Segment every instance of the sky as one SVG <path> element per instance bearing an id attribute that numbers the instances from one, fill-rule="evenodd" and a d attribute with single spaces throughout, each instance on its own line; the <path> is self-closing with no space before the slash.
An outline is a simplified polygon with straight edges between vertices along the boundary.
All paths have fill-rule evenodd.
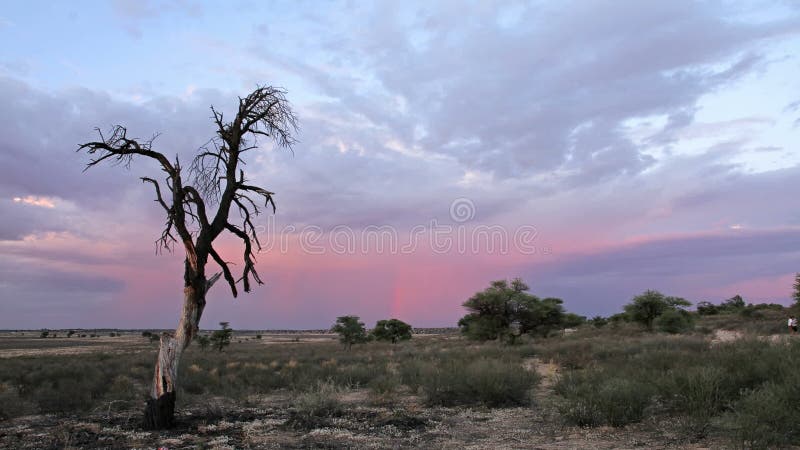
<path id="1" fill-rule="evenodd" d="M 155 244 L 165 220 L 151 190 L 138 177 L 160 175 L 151 161 L 136 161 L 129 167 L 99 166 L 83 172 L 89 158 L 75 149 L 118 123 L 143 140 L 160 133 L 153 148 L 185 162 L 216 133 L 209 106 L 232 115 L 238 99 L 262 84 L 283 87 L 299 119 L 298 142 L 290 152 L 262 141 L 245 166 L 250 181 L 276 193 L 277 213 L 257 218 L 264 246 L 256 265 L 265 283 L 233 300 L 223 282 L 210 290 L 201 328 L 215 328 L 223 320 L 236 329 L 326 329 L 341 315 L 358 315 L 369 325 L 393 316 L 419 327 L 455 326 L 467 298 L 497 279 L 524 278 L 535 295 L 563 298 L 566 309 L 588 316 L 613 314 L 646 288 L 698 302 L 719 302 L 740 293 L 747 301 L 789 304 L 794 274 L 800 271 L 800 82 L 800 4 L 792 1 L 584 1 L 287 2 L 101 1 L 6 2 L 0 10 L 0 317 L 0 328 L 172 328 L 182 307 L 182 252 L 157 254 Z M 235 239 L 223 238 L 219 245 L 226 260 L 241 263 L 241 250 Z"/>

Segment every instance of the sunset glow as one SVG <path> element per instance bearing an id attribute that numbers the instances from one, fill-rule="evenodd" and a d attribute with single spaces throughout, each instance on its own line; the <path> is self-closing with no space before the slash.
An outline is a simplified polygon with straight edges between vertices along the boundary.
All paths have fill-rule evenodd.
<path id="1" fill-rule="evenodd" d="M 464 313 L 461 303 L 495 279 L 522 277 L 536 295 L 562 298 L 567 309 L 583 315 L 612 314 L 646 288 L 691 300 L 717 302 L 740 293 L 747 301 L 789 304 L 793 275 L 800 270 L 800 150 L 800 10 L 794 2 L 556 2 L 518 6 L 501 3 L 301 3 L 253 4 L 242 10 L 213 2 L 10 2 L 0 13 L 0 41 L 0 51 L 0 202 L 0 328 L 173 327 L 182 302 L 183 249 L 157 254 L 155 243 L 166 221 L 152 190 L 140 177 L 164 178 L 158 167 L 145 159 L 84 169 L 90 157 L 75 149 L 118 123 L 143 140 L 160 133 L 152 146 L 185 166 L 215 132 L 209 106 L 233 116 L 237 99 L 260 84 L 283 86 L 300 119 L 299 141 L 291 152 L 274 148 L 266 139 L 246 155 L 246 179 L 275 193 L 276 215 L 270 209 L 256 218 L 264 250 L 258 256 L 258 270 L 266 284 L 234 299 L 222 282 L 212 289 L 201 325 L 211 328 L 224 319 L 237 329 L 327 329 L 341 314 L 359 315 L 368 325 L 391 316 L 421 327 L 452 327 Z M 240 273 L 242 252 L 239 240 L 224 237 L 217 249 Z"/>

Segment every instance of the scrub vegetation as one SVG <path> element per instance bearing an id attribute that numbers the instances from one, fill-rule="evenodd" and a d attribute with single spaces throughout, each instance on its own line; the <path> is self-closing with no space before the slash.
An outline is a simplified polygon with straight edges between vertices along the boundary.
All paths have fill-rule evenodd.
<path id="1" fill-rule="evenodd" d="M 704 302 L 692 311 L 687 301 L 649 290 L 633 298 L 620 314 L 588 320 L 565 311 L 560 300 L 535 297 L 521 280 L 496 282 L 464 303 L 468 314 L 452 329 L 421 330 L 395 319 L 380 320 L 369 331 L 357 316 L 340 316 L 330 330 L 292 334 L 262 331 L 235 331 L 223 322 L 219 331 L 201 333 L 184 356 L 177 385 L 179 413 L 175 427 L 165 431 L 142 431 L 140 405 L 147 399 L 153 359 L 159 346 L 157 331 L 51 330 L 3 333 L 0 340 L 0 447 L 16 448 L 63 447 L 222 447 L 245 448 L 282 447 L 424 447 L 474 445 L 490 447 L 706 447 L 779 448 L 794 445 L 800 438 L 800 376 L 795 366 L 800 356 L 800 336 L 791 335 L 784 320 L 796 311 L 777 305 L 753 305 L 736 296 L 718 305 Z M 42 440 L 55 436 L 55 444 Z"/>

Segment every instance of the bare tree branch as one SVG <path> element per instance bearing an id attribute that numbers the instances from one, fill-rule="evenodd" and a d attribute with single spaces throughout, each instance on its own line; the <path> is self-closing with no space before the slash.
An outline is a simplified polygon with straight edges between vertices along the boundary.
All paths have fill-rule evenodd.
<path id="1" fill-rule="evenodd" d="M 187 203 L 193 203 L 197 212 L 194 216 L 198 221 L 202 229 L 206 229 L 210 226 L 207 217 L 205 203 L 199 192 L 193 186 L 184 186 L 183 189 Z"/>
<path id="2" fill-rule="evenodd" d="M 271 204 L 273 209 L 273 213 L 277 212 L 276 211 L 276 206 L 272 197 L 275 193 L 256 186 L 252 186 L 241 184 L 239 184 L 238 189 L 245 191 L 250 191 L 255 192 L 260 195 L 264 197 L 265 201 L 264 206 Z"/>
<path id="3" fill-rule="evenodd" d="M 155 201 L 159 203 L 165 211 L 169 214 L 171 210 L 164 201 L 162 196 L 160 187 L 157 181 L 151 178 L 147 177 L 141 177 L 142 183 L 148 182 L 154 185 L 157 197 Z"/>
<path id="4" fill-rule="evenodd" d="M 193 177 L 194 183 L 207 201 L 211 204 L 216 203 L 219 199 L 221 192 L 221 180 L 225 178 L 223 175 L 228 163 L 228 153 L 224 146 L 219 145 L 218 138 L 212 138 L 205 146 L 201 147 L 201 152 L 194 158 L 190 167 L 190 172 Z"/>
<path id="5" fill-rule="evenodd" d="M 252 275 L 257 284 L 263 284 L 255 268 L 255 261 L 253 257 L 251 240 L 249 236 L 243 231 L 230 223 L 226 223 L 226 229 L 237 236 L 242 240 L 245 247 L 243 256 L 244 262 L 244 267 L 242 277 L 238 280 L 243 282 L 243 287 L 245 292 L 250 292 L 250 282 L 249 277 Z"/>
<path id="6" fill-rule="evenodd" d="M 138 155 L 149 157 L 158 161 L 167 173 L 172 174 L 174 169 L 167 158 L 162 154 L 151 149 L 153 141 L 159 136 L 157 134 L 148 140 L 141 143 L 136 140 L 127 137 L 127 129 L 122 126 L 118 125 L 112 128 L 111 134 L 107 139 L 99 128 L 95 128 L 102 140 L 98 141 L 85 143 L 79 146 L 78 151 L 85 150 L 91 155 L 97 154 L 98 157 L 90 161 L 84 171 L 108 159 L 113 158 L 116 164 L 124 164 L 126 168 L 129 167 L 133 156 Z"/>
<path id="7" fill-rule="evenodd" d="M 218 127 L 217 133 L 223 144 L 216 146 L 216 153 L 221 157 L 214 157 L 218 161 L 223 159 L 226 163 L 224 168 L 215 165 L 213 170 L 204 170 L 203 179 L 212 181 L 221 192 L 217 213 L 212 221 L 209 236 L 212 240 L 226 228 L 231 205 L 239 203 L 238 191 L 251 191 L 264 197 L 266 205 L 272 204 L 273 213 L 276 209 L 272 197 L 273 193 L 256 186 L 245 185 L 243 175 L 239 164 L 245 165 L 240 154 L 256 146 L 247 144 L 248 136 L 255 141 L 258 136 L 268 136 L 280 147 L 291 149 L 296 142 L 294 134 L 297 130 L 297 119 L 285 97 L 285 90 L 268 86 L 258 88 L 246 97 L 239 99 L 239 106 L 236 116 L 232 122 L 226 124 L 222 119 L 222 114 L 213 109 L 214 119 Z M 256 208 L 248 212 L 256 216 L 259 212 Z M 238 169 L 242 174 L 238 181 L 235 177 Z M 220 183 L 225 180 L 225 187 L 222 191 Z M 238 205 L 241 214 L 242 206 Z"/>
<path id="8" fill-rule="evenodd" d="M 238 294 L 235 281 L 229 267 L 229 263 L 224 261 L 212 246 L 209 249 L 209 253 L 217 264 L 222 268 L 223 274 L 231 289 L 233 297 L 236 298 Z"/>

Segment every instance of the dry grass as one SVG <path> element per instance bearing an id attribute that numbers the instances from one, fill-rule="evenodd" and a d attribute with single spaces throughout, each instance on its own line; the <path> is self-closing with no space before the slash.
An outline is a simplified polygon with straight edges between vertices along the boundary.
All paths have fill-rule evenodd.
<path id="1" fill-rule="evenodd" d="M 587 326 L 568 336 L 525 342 L 512 347 L 492 343 L 478 344 L 453 336 L 416 336 L 412 341 L 395 345 L 372 343 L 345 351 L 330 334 L 235 336 L 232 345 L 223 353 L 191 347 L 181 364 L 178 426 L 165 432 L 142 432 L 138 427 L 141 403 L 149 382 L 157 345 L 136 334 L 118 337 L 38 339 L 38 334 L 0 338 L 0 448 L 142 448 L 164 446 L 171 448 L 341 448 L 608 448 L 723 447 L 747 444 L 782 445 L 778 435 L 766 428 L 746 435 L 747 424 L 759 422 L 765 401 L 794 393 L 781 388 L 784 370 L 775 365 L 782 355 L 800 348 L 791 341 L 741 339 L 711 346 L 714 333 L 683 336 L 647 335 L 627 325 L 599 330 Z M 564 402 L 599 393 L 593 398 L 601 413 L 610 415 L 584 427 L 572 425 Z M 642 394 L 625 399 L 634 409 L 604 410 L 603 403 L 619 402 L 621 391 Z M 708 371 L 704 360 L 725 367 L 723 372 Z M 709 422 L 692 415 L 695 410 L 709 411 Z M 672 391 L 696 393 L 666 401 Z M 746 362 L 755 360 L 764 370 Z M 794 417 L 780 417 L 789 424 Z"/>

